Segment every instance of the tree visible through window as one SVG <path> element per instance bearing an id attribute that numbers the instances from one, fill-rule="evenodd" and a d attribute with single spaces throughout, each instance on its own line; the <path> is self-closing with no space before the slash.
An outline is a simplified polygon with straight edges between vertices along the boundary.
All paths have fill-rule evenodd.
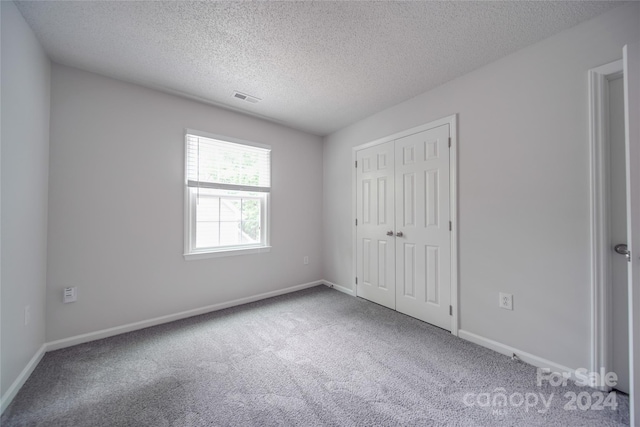
<path id="1" fill-rule="evenodd" d="M 188 131 L 186 135 L 186 166 L 185 181 L 187 196 L 187 232 L 185 238 L 185 254 L 191 254 L 263 247 L 268 245 L 267 215 L 270 186 L 270 151 L 268 147 L 228 141 Z"/>

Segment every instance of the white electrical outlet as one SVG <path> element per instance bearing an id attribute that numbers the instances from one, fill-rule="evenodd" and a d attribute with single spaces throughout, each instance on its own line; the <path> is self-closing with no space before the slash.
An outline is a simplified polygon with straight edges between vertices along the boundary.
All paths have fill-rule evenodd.
<path id="1" fill-rule="evenodd" d="M 31 318 L 30 306 L 28 304 L 24 309 L 24 325 L 26 326 L 30 324 Z"/>
<path id="2" fill-rule="evenodd" d="M 505 309 L 509 310 L 513 310 L 513 296 L 512 294 L 502 293 L 503 292 L 499 293 L 499 307 Z"/>
<path id="3" fill-rule="evenodd" d="M 304 265 L 308 265 L 309 263 L 309 258 L 308 256 L 304 256 L 303 261 Z"/>
<path id="4" fill-rule="evenodd" d="M 77 301 L 77 287 L 66 287 L 68 288 L 64 288 L 63 297 L 63 302 L 65 303 L 69 303 Z"/>

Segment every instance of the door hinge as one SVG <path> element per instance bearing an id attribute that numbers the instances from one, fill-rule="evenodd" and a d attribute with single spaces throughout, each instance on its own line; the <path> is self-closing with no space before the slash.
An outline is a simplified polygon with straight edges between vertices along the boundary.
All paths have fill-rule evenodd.
<path id="1" fill-rule="evenodd" d="M 355 168 L 357 168 L 357 166 L 358 162 L 356 160 L 355 162 Z"/>
<path id="2" fill-rule="evenodd" d="M 451 145 L 451 137 L 449 137 L 448 142 L 448 146 L 450 149 Z"/>
<path id="3" fill-rule="evenodd" d="M 358 221 L 356 217 L 355 222 L 355 226 L 359 225 L 358 224 Z"/>
<path id="4" fill-rule="evenodd" d="M 449 315 L 452 316 L 453 314 L 453 309 L 451 304 L 449 307 Z"/>
<path id="5" fill-rule="evenodd" d="M 356 276 L 355 281 L 356 286 L 358 283 L 358 279 Z"/>
<path id="6" fill-rule="evenodd" d="M 449 221 L 449 230 L 452 231 L 452 223 L 453 222 Z"/>

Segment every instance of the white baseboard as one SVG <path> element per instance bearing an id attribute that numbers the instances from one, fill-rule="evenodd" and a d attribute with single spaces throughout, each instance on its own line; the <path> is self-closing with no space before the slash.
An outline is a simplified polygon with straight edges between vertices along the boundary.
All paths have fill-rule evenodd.
<path id="1" fill-rule="evenodd" d="M 50 342 L 46 344 L 46 351 L 51 351 L 117 335 L 162 324 L 228 308 L 261 300 L 293 292 L 323 284 L 323 280 L 316 281 L 256 295 L 194 309 L 133 323 L 97 331 Z"/>
<path id="2" fill-rule="evenodd" d="M 326 280 L 321 281 L 327 286 L 335 289 L 351 296 L 355 296 L 355 294 L 354 290 L 328 281 Z"/>
<path id="3" fill-rule="evenodd" d="M 458 332 L 458 336 L 461 338 L 479 345 L 488 348 L 497 352 L 511 357 L 515 354 L 518 358 L 524 362 L 539 368 L 546 368 L 553 372 L 561 374 L 566 373 L 570 374 L 572 378 L 575 378 L 575 370 L 535 355 L 523 351 L 498 342 L 461 329 Z"/>
<path id="4" fill-rule="evenodd" d="M 0 414 L 4 412 L 9 405 L 42 359 L 46 352 L 46 344 L 43 344 L 34 355 L 5 393 L 1 398 L 0 409 Z"/>

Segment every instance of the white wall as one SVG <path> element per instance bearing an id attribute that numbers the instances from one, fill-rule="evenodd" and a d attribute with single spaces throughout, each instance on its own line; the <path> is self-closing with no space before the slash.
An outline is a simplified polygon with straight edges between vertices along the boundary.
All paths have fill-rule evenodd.
<path id="1" fill-rule="evenodd" d="M 261 120 L 86 72 L 54 64 L 52 74 L 49 230 L 49 255 L 47 289 L 47 340 L 51 341 L 301 284 L 321 279 L 322 138 Z M 271 251 L 267 253 L 191 261 L 185 261 L 183 255 L 184 127 L 272 145 Z M 62 304 L 62 289 L 67 286 L 78 286 L 78 303 Z M 303 255 L 309 255 L 310 265 L 303 265 Z"/>
<path id="2" fill-rule="evenodd" d="M 324 148 L 323 245 L 324 279 L 349 288 L 353 287 L 351 225 L 353 221 L 351 209 L 351 147 L 455 113 L 459 114 L 459 272 L 461 328 L 468 331 L 573 368 L 589 366 L 589 218 L 587 108 L 587 69 L 622 58 L 622 45 L 640 39 L 640 5 L 636 3 L 618 8 L 350 126 L 325 138 Z M 498 308 L 498 291 L 514 294 L 514 312 Z"/>
<path id="3" fill-rule="evenodd" d="M 1 237 L 1 377 L 0 394 L 4 395 L 26 365 L 45 341 L 45 297 L 47 254 L 47 213 L 50 98 L 50 63 L 34 35 L 15 6 L 12 2 L 1 2 L 1 123 Z M 24 309 L 28 304 L 31 309 L 31 321 L 28 326 L 24 326 Z"/>

